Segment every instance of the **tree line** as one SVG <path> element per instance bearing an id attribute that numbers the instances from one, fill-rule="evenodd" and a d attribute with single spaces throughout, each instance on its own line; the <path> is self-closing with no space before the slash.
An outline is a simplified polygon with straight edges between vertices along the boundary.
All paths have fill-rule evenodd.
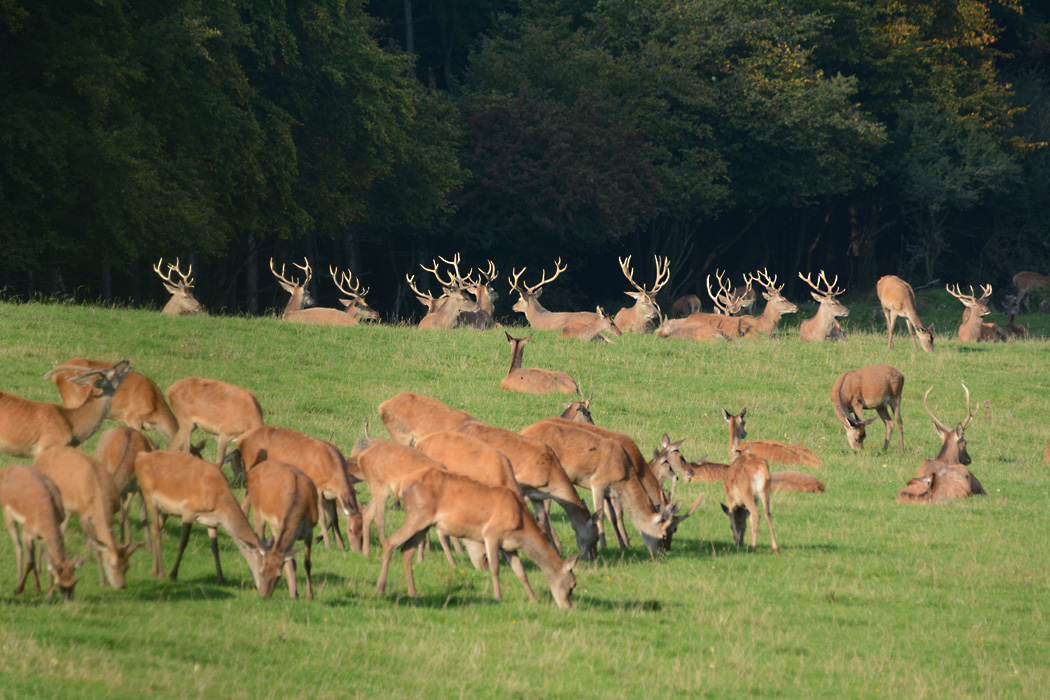
<path id="1" fill-rule="evenodd" d="M 1019 0 L 791 0 L 777 4 L 756 0 L 478 0 L 314 0 L 294 2 L 107 0 L 91 4 L 17 0 L 0 4 L 0 278 L 6 296 L 67 294 L 81 300 L 163 301 L 161 283 L 149 268 L 161 257 L 193 263 L 198 295 L 208 309 L 259 313 L 285 301 L 267 267 L 270 259 L 347 267 L 372 290 L 369 302 L 386 316 L 420 313 L 403 278 L 437 256 L 462 251 L 465 263 L 536 272 L 559 256 L 570 266 L 559 291 L 575 309 L 622 297 L 624 283 L 615 257 L 631 253 L 641 277 L 655 254 L 673 261 L 665 296 L 702 292 L 707 273 L 767 268 L 795 285 L 798 271 L 826 269 L 855 290 L 870 290 L 881 273 L 893 272 L 919 285 L 934 280 L 1007 286 L 1014 271 L 1050 268 L 1050 16 L 1041 4 Z M 316 296 L 334 305 L 336 292 L 318 276 Z"/>

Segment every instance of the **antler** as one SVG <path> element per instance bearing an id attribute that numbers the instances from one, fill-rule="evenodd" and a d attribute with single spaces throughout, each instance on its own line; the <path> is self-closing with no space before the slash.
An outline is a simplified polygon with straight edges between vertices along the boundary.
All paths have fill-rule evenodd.
<path id="1" fill-rule="evenodd" d="M 732 302 L 733 297 L 731 286 L 723 280 L 723 273 L 716 268 L 715 275 L 721 292 L 717 296 L 712 292 L 710 284 L 710 275 L 707 276 L 706 283 L 709 296 L 712 300 L 719 311 L 724 315 L 731 315 L 728 307 Z M 726 299 L 725 305 L 719 302 L 719 298 Z"/>
<path id="2" fill-rule="evenodd" d="M 931 417 L 938 430 L 942 432 L 949 432 L 951 429 L 938 419 L 929 407 L 927 402 L 929 393 L 933 390 L 932 386 L 924 393 L 924 406 L 927 412 Z"/>
<path id="3" fill-rule="evenodd" d="M 832 298 L 843 293 L 845 289 L 835 291 L 838 279 L 838 275 L 836 275 L 835 280 L 828 284 L 824 270 L 821 270 L 818 277 L 818 284 L 814 284 L 810 279 L 810 272 L 804 278 L 801 272 L 798 273 L 799 277 L 815 290 L 819 294 L 827 298 Z M 822 283 L 826 288 L 826 292 L 818 285 Z"/>
<path id="4" fill-rule="evenodd" d="M 749 281 L 756 281 L 764 287 L 769 294 L 780 294 L 785 285 L 776 286 L 777 278 L 775 274 L 771 280 L 765 267 L 763 270 L 759 271 L 753 276 L 745 275 L 745 279 Z"/>
<path id="5" fill-rule="evenodd" d="M 966 403 L 967 417 L 961 425 L 961 429 L 964 430 L 968 427 L 973 417 L 973 413 L 970 404 L 970 393 L 964 382 L 960 382 L 964 390 L 966 399 Z"/>
<path id="6" fill-rule="evenodd" d="M 451 288 L 456 286 L 456 279 L 450 275 L 449 279 L 447 282 L 443 280 L 437 270 L 437 265 L 435 260 L 432 260 L 432 268 L 427 268 L 421 262 L 420 267 L 425 271 L 432 273 L 441 285 L 446 288 Z M 458 253 L 454 258 L 458 263 Z M 445 258 L 441 258 L 444 262 L 448 262 L 443 259 Z"/>
<path id="7" fill-rule="evenodd" d="M 976 299 L 972 285 L 970 287 L 970 295 L 961 294 L 960 285 L 956 284 L 954 292 L 949 285 L 946 285 L 946 290 L 960 301 L 967 306 L 973 306 L 987 298 L 991 295 L 992 291 L 991 285 L 981 285 L 981 290 L 984 294 L 980 299 Z"/>
<path id="8" fill-rule="evenodd" d="M 415 277 L 414 275 L 410 276 L 406 274 L 406 280 L 413 293 L 417 295 L 417 297 L 429 299 L 432 302 L 437 300 L 429 292 L 423 293 L 415 286 L 414 281 Z"/>
<path id="9" fill-rule="evenodd" d="M 192 273 L 192 263 L 185 274 L 180 271 L 180 263 L 178 257 L 174 265 L 168 264 L 168 270 L 167 275 L 163 274 L 160 269 L 163 263 L 162 257 L 153 268 L 154 270 L 166 284 L 175 287 L 183 286 L 189 288 L 193 286 L 193 280 L 190 276 Z M 174 282 L 171 278 L 173 272 L 179 273 L 182 282 Z"/>
<path id="10" fill-rule="evenodd" d="M 633 279 L 633 268 L 628 269 L 632 256 L 629 255 L 626 259 L 618 258 L 621 269 L 628 281 L 640 292 L 649 296 L 653 296 L 666 284 L 669 279 L 669 258 L 665 257 L 662 264 L 659 256 L 654 256 L 656 268 L 656 278 L 652 290 L 648 290 L 643 286 L 638 285 Z"/>
<path id="11" fill-rule="evenodd" d="M 305 267 L 294 263 L 293 265 L 303 270 L 306 274 L 306 280 L 300 284 L 297 280 L 285 276 L 285 271 L 286 267 L 283 263 L 279 274 L 275 268 L 273 258 L 270 258 L 270 268 L 273 275 L 284 285 L 291 288 L 300 287 L 305 287 L 312 277 L 312 271 L 309 265 L 308 260 L 304 259 L 307 263 Z"/>
<path id="12" fill-rule="evenodd" d="M 567 266 L 563 266 L 560 257 L 555 261 L 555 272 L 553 276 L 548 279 L 546 276 L 545 268 L 542 272 L 542 276 L 541 280 L 537 285 L 531 286 L 525 285 L 526 293 L 533 294 L 541 287 L 552 282 L 563 272 L 567 270 Z"/>
<path id="13" fill-rule="evenodd" d="M 450 277 L 450 278 L 459 289 L 465 289 L 470 283 L 470 278 L 469 273 L 467 279 L 461 276 L 458 269 L 458 264 L 461 259 L 461 255 L 457 252 L 451 261 L 439 256 L 440 260 L 453 267 L 453 272 Z"/>
<path id="14" fill-rule="evenodd" d="M 366 288 L 361 292 L 359 281 L 355 282 L 350 271 L 343 272 L 340 279 L 339 271 L 335 267 L 330 265 L 330 274 L 335 284 L 341 293 L 355 299 L 363 299 L 367 294 L 370 288 Z"/>

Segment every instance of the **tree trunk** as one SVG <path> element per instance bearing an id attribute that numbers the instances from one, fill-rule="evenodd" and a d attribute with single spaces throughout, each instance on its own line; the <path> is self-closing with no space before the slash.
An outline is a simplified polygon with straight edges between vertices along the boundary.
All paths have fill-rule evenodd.
<path id="1" fill-rule="evenodd" d="M 247 298 L 248 311 L 253 316 L 259 315 L 258 262 L 257 240 L 254 233 L 249 233 L 247 244 L 247 263 L 246 276 Z"/>

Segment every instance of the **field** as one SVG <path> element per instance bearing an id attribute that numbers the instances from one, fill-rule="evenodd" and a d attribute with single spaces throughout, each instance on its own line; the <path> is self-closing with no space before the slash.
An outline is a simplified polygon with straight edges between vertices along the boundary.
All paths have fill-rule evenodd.
<path id="1" fill-rule="evenodd" d="M 678 489 L 688 503 L 702 490 L 710 494 L 696 514 L 681 524 L 669 554 L 654 561 L 633 529 L 631 550 L 604 549 L 595 563 L 579 563 L 573 610 L 558 610 L 539 570 L 525 562 L 540 602 L 531 605 L 513 575 L 503 567 L 504 603 L 492 600 L 489 575 L 432 555 L 415 567 L 419 599 L 407 598 L 403 572 L 395 561 L 385 596 L 374 594 L 379 558 L 314 548 L 315 602 L 291 601 L 282 582 L 272 600 L 259 600 L 243 560 L 225 533 L 219 536 L 228 585 L 217 586 L 205 531 L 196 528 L 177 582 L 152 580 L 147 549 L 133 555 L 126 591 L 100 588 L 93 561 L 80 570 L 75 603 L 47 602 L 32 590 L 17 598 L 11 541 L 0 537 L 0 698 L 80 697 L 383 698 L 828 697 L 900 698 L 1043 697 L 1050 686 L 1050 469 L 1041 456 L 1050 439 L 1050 343 L 1042 338 L 996 346 L 960 344 L 953 338 L 961 307 L 943 292 L 920 296 L 924 321 L 937 320 L 938 343 L 932 355 L 914 351 L 901 322 L 892 352 L 867 300 L 856 300 L 843 344 L 802 344 L 789 323 L 776 339 L 701 344 L 634 335 L 607 346 L 565 341 L 553 333 L 536 333 L 525 353 L 525 366 L 567 369 L 593 396 L 596 423 L 631 434 L 648 455 L 666 431 L 689 458 L 725 461 L 729 437 L 719 408 L 748 409 L 748 437 L 806 443 L 822 457 L 826 495 L 774 494 L 772 508 L 781 555 L 772 555 L 763 523 L 756 554 L 736 549 L 720 507 L 721 485 L 691 484 Z M 162 387 L 190 375 L 223 379 L 255 391 L 270 423 L 300 429 L 349 448 L 368 423 L 371 435 L 385 435 L 375 407 L 404 389 L 429 394 L 492 424 L 518 429 L 560 410 L 560 397 L 510 394 L 497 387 L 510 359 L 503 332 L 431 331 L 400 327 L 319 328 L 284 325 L 272 318 L 166 317 L 150 311 L 3 302 L 0 306 L 0 390 L 40 400 L 58 400 L 44 372 L 72 357 L 127 358 Z M 830 407 L 829 388 L 842 370 L 886 362 L 906 375 L 903 408 L 906 450 L 881 451 L 881 423 L 872 424 L 866 450 L 852 453 Z M 944 506 L 901 506 L 894 496 L 940 444 L 921 399 L 929 386 L 931 409 L 952 426 L 966 416 L 961 381 L 971 389 L 975 415 L 966 435 L 975 473 L 990 495 Z M 170 521 L 164 533 L 165 566 L 172 562 L 179 529 Z M 75 522 L 67 535 L 74 552 L 85 551 Z M 567 520 L 554 508 L 563 541 L 573 543 Z"/>

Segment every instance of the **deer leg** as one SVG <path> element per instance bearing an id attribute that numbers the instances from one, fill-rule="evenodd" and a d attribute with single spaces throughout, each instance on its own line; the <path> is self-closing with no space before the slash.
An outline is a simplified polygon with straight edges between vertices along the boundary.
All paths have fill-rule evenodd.
<path id="1" fill-rule="evenodd" d="M 214 527 L 208 527 L 208 534 L 210 542 L 210 546 L 216 566 L 217 581 L 219 585 L 224 585 L 226 582 L 221 568 L 221 564 L 219 556 L 219 549 L 217 539 L 217 529 Z"/>
<path id="2" fill-rule="evenodd" d="M 888 333 L 888 348 L 892 350 L 894 346 L 893 343 L 893 334 L 896 318 L 896 314 L 890 311 L 887 307 L 883 307 L 883 310 L 886 321 Z"/>
<path id="3" fill-rule="evenodd" d="M 410 597 L 415 598 L 419 596 L 415 586 L 412 565 L 412 560 L 413 556 L 420 547 L 424 540 L 428 540 L 429 526 L 414 535 L 401 546 L 402 559 L 407 581 L 408 591 Z"/>
<path id="4" fill-rule="evenodd" d="M 769 492 L 768 490 L 761 493 L 759 497 L 762 502 L 765 516 L 769 529 L 770 533 L 772 550 L 775 554 L 779 554 L 779 549 L 775 539 L 769 505 Z M 755 519 L 754 526 L 757 530 L 757 516 Z"/>
<path id="5" fill-rule="evenodd" d="M 516 552 L 505 552 L 508 558 L 508 563 L 524 587 L 528 595 L 531 602 L 536 602 L 536 597 L 528 581 L 526 572 L 520 558 Z"/>
<path id="6" fill-rule="evenodd" d="M 621 548 L 630 548 L 630 540 L 623 513 L 623 506 L 621 501 L 617 498 L 607 498 L 606 501 L 609 505 L 610 519 L 614 528 L 614 532 L 617 536 L 618 544 Z"/>
<path id="7" fill-rule="evenodd" d="M 488 558 L 489 567 L 493 582 L 493 588 L 494 596 L 497 601 L 502 601 L 501 589 L 499 578 L 499 546 L 497 541 L 486 537 L 485 544 L 486 554 Z"/>
<path id="8" fill-rule="evenodd" d="M 314 600 L 314 596 L 312 582 L 312 541 L 313 537 L 312 532 L 307 535 L 304 556 L 304 566 L 307 584 L 307 590 L 306 599 L 310 601 Z"/>
<path id="9" fill-rule="evenodd" d="M 551 544 L 560 555 L 561 550 L 557 535 L 554 530 L 551 522 L 549 500 L 545 498 L 538 498 L 530 495 L 529 500 L 531 501 L 536 517 L 537 522 Z"/>
<path id="10" fill-rule="evenodd" d="M 283 567 L 285 577 L 288 585 L 290 596 L 293 600 L 298 598 L 296 574 L 296 566 L 294 558 L 286 560 Z"/>
<path id="11" fill-rule="evenodd" d="M 376 590 L 377 594 L 384 594 L 389 566 L 394 550 L 401 547 L 403 558 L 408 551 L 408 559 L 405 563 L 407 574 L 411 576 L 411 554 L 423 539 L 431 523 L 421 518 L 414 518 L 408 514 L 404 523 L 400 528 L 382 543 L 383 550 L 382 555 L 381 570 Z M 414 591 L 414 583 L 409 584 Z"/>
<path id="12" fill-rule="evenodd" d="M 374 514 L 376 506 L 376 502 L 374 498 L 369 504 L 362 509 L 362 553 L 366 558 L 370 555 L 371 543 L 371 526 L 374 518 Z"/>
<path id="13" fill-rule="evenodd" d="M 153 558 L 152 576 L 156 579 L 163 580 L 165 576 L 162 565 L 161 544 L 161 530 L 159 514 L 158 510 L 155 504 L 147 503 L 145 498 L 142 498 L 149 512 L 149 528 L 148 526 L 149 537 Z"/>
<path id="14" fill-rule="evenodd" d="M 438 540 L 446 557 L 446 559 L 450 567 L 455 568 L 455 562 L 449 544 L 449 537 L 438 530 L 437 534 Z"/>
<path id="15" fill-rule="evenodd" d="M 484 570 L 488 568 L 484 544 L 476 541 L 467 540 L 465 545 L 469 557 L 472 564 L 476 570 Z"/>
<path id="16" fill-rule="evenodd" d="M 912 339 L 914 348 L 917 352 L 919 350 L 919 346 L 917 340 L 917 334 L 915 330 L 914 325 L 910 318 L 906 317 L 906 324 Z"/>
<path id="17" fill-rule="evenodd" d="M 10 514 L 9 510 L 5 508 L 4 513 L 5 524 L 13 542 L 13 546 L 16 556 L 16 569 L 20 575 L 22 571 L 23 555 L 23 548 L 21 539 L 18 533 L 17 523 Z"/>
<path id="18" fill-rule="evenodd" d="M 321 538 L 322 538 L 326 548 L 331 548 L 327 525 L 327 519 L 325 507 L 325 499 L 322 493 L 318 493 L 318 513 L 319 519 L 318 523 L 321 530 Z"/>
<path id="19" fill-rule="evenodd" d="M 339 528 L 338 513 L 336 506 L 336 501 L 332 499 L 325 499 L 327 514 L 327 523 L 332 529 L 336 540 L 341 550 L 346 551 L 347 545 L 342 533 Z"/>
<path id="20" fill-rule="evenodd" d="M 893 422 L 891 417 L 885 406 L 878 406 L 875 410 L 884 423 L 885 429 L 885 438 L 883 450 L 887 450 L 892 432 L 893 426 Z"/>
<path id="21" fill-rule="evenodd" d="M 603 503 L 604 497 L 604 489 L 600 488 L 596 485 L 592 484 L 591 490 L 592 492 L 592 501 L 594 505 L 594 510 L 597 511 Z M 596 524 L 599 534 L 599 544 L 600 548 L 605 549 L 607 545 L 606 544 L 604 519 L 604 515 L 603 518 L 599 519 Z"/>
<path id="22" fill-rule="evenodd" d="M 757 528 L 759 524 L 759 514 L 753 498 L 745 501 L 746 507 L 748 511 L 748 519 L 751 530 L 751 538 L 750 551 L 754 553 L 757 549 Z"/>
<path id="23" fill-rule="evenodd" d="M 900 449 L 903 454 L 905 448 L 904 443 L 904 437 L 901 413 L 901 397 L 897 396 L 893 404 L 894 417 L 896 422 L 900 438 Z"/>
<path id="24" fill-rule="evenodd" d="M 188 543 L 190 529 L 192 525 L 192 521 L 188 522 L 184 521 L 181 526 L 180 543 L 176 559 L 172 570 L 168 577 L 173 581 L 177 580 L 178 571 L 183 553 Z"/>
<path id="25" fill-rule="evenodd" d="M 25 567 L 20 569 L 20 578 L 14 591 L 17 596 L 23 594 L 25 585 L 31 572 L 37 577 L 35 569 L 35 546 L 33 542 L 30 538 L 24 538 L 22 544 L 19 549 L 20 552 L 24 552 L 25 560 Z M 40 591 L 38 579 L 36 582 L 36 590 Z"/>

